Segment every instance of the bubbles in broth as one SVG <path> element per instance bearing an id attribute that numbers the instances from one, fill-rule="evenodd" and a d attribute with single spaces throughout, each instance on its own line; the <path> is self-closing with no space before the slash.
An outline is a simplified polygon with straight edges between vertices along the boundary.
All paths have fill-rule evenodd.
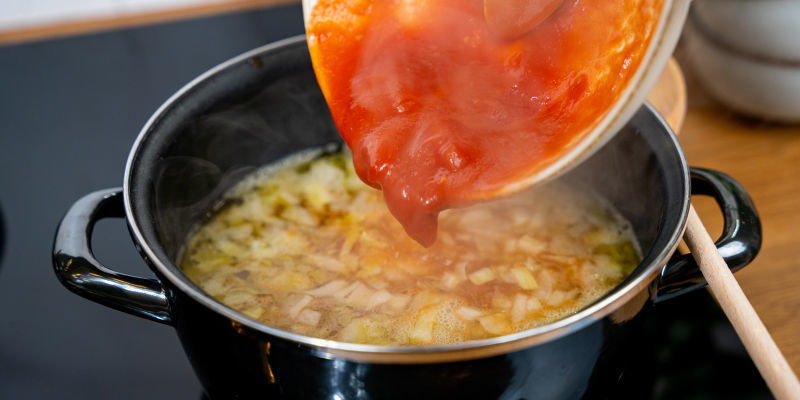
<path id="1" fill-rule="evenodd" d="M 268 167 L 234 188 L 216 210 L 191 233 L 180 257 L 180 268 L 203 290 L 232 309 L 271 326 L 314 337 L 354 343 L 389 345 L 420 345 L 456 343 L 509 334 L 546 324 L 576 312 L 612 289 L 639 264 L 641 257 L 630 225 L 602 199 L 587 190 L 555 182 L 515 196 L 463 209 L 448 210 L 441 215 L 438 241 L 428 249 L 411 239 L 387 209 L 379 191 L 364 184 L 355 174 L 349 153 L 310 151 Z"/>

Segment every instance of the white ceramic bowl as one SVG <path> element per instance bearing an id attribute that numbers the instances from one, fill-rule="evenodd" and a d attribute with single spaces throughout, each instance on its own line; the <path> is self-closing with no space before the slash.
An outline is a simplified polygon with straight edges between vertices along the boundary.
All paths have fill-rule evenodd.
<path id="1" fill-rule="evenodd" d="M 800 61 L 783 60 L 744 51 L 731 39 L 713 33 L 697 18 L 693 10 L 685 29 L 684 36 L 686 43 L 687 60 L 694 74 L 711 95 L 724 104 L 740 113 L 764 119 L 785 122 L 800 122 Z M 800 35 L 794 39 L 800 42 Z"/>
<path id="2" fill-rule="evenodd" d="M 794 0 L 696 0 L 692 8 L 693 19 L 707 28 L 709 33 L 722 38 L 741 51 L 775 59 L 800 61 L 800 1 Z"/>

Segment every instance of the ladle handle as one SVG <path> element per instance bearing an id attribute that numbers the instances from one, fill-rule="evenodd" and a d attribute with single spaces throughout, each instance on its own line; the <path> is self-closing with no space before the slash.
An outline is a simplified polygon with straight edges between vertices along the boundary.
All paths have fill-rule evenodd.
<path id="1" fill-rule="evenodd" d="M 141 278 L 115 272 L 106 268 L 95 258 L 91 248 L 91 239 L 94 226 L 100 220 L 106 218 L 124 218 L 123 196 L 121 187 L 93 192 L 78 200 L 66 213 L 57 229 L 53 250 L 53 264 L 57 276 L 63 285 L 80 296 L 115 309 L 162 323 L 171 324 L 172 320 L 170 305 L 165 289 L 158 280 Z"/>
<path id="2" fill-rule="evenodd" d="M 775 398 L 779 400 L 793 400 L 800 399 L 800 382 L 773 340 L 734 277 L 694 209 L 690 207 L 684 238 L 689 248 L 717 301 L 731 323 Z"/>

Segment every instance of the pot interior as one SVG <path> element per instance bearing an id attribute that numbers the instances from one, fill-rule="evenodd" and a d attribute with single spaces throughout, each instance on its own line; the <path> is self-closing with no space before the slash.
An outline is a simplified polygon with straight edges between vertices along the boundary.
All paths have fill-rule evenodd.
<path id="1" fill-rule="evenodd" d="M 211 70 L 188 85 L 167 102 L 146 125 L 132 151 L 126 173 L 125 197 L 130 207 L 129 223 L 142 235 L 140 246 L 147 247 L 173 276 L 199 291 L 178 269 L 176 260 L 183 242 L 193 225 L 207 215 L 212 207 L 229 188 L 256 169 L 300 150 L 341 141 L 314 76 L 304 38 L 298 37 L 251 51 Z M 688 200 L 688 169 L 679 147 L 666 124 L 646 105 L 608 144 L 591 158 L 560 178 L 588 186 L 611 202 L 621 214 L 631 222 L 645 259 L 619 288 L 634 279 L 652 275 L 664 260 L 665 254 L 676 245 L 684 223 L 682 216 Z"/>

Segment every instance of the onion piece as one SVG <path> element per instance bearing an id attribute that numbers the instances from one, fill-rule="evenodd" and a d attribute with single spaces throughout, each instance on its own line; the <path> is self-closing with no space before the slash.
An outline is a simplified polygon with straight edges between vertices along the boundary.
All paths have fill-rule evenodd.
<path id="1" fill-rule="evenodd" d="M 340 258 L 344 258 L 346 256 L 350 254 L 354 245 L 358 239 L 358 235 L 355 230 L 350 230 L 346 236 L 339 253 Z"/>
<path id="2" fill-rule="evenodd" d="M 373 294 L 367 306 L 367 309 L 372 309 L 377 307 L 383 304 L 392 299 L 392 294 L 385 290 L 379 290 Z"/>
<path id="3" fill-rule="evenodd" d="M 550 253 L 543 253 L 538 256 L 543 260 L 549 261 L 558 264 L 567 266 L 576 264 L 580 260 L 576 257 L 567 255 L 556 254 Z"/>
<path id="4" fill-rule="evenodd" d="M 559 290 L 554 290 L 545 298 L 545 302 L 549 305 L 555 307 L 560 305 L 567 299 L 566 292 Z"/>
<path id="5" fill-rule="evenodd" d="M 249 304 L 256 296 L 256 292 L 250 289 L 242 288 L 237 288 L 232 290 L 228 290 L 222 297 L 224 303 L 240 307 L 243 305 Z"/>
<path id="6" fill-rule="evenodd" d="M 496 275 L 493 270 L 487 267 L 484 267 L 474 272 L 469 275 L 469 279 L 473 284 L 477 285 L 481 285 L 485 283 L 489 282 L 495 279 Z"/>
<path id="7" fill-rule="evenodd" d="M 307 290 L 306 293 L 315 296 L 321 297 L 328 296 L 332 295 L 346 286 L 347 282 L 343 280 L 335 280 L 327 283 L 321 286 L 311 290 Z"/>
<path id="8" fill-rule="evenodd" d="M 460 318 L 466 321 L 472 321 L 484 314 L 482 311 L 477 309 L 465 306 L 460 306 L 456 311 L 456 315 Z"/>
<path id="9" fill-rule="evenodd" d="M 393 295 L 391 299 L 386 302 L 386 307 L 384 308 L 388 308 L 394 312 L 400 312 L 406 309 L 407 305 L 411 301 L 412 297 L 409 295 Z"/>
<path id="10" fill-rule="evenodd" d="M 342 329 L 340 335 L 342 340 L 346 342 L 357 343 L 364 343 L 368 341 L 369 337 L 367 324 L 365 318 L 357 318 L 354 319 Z"/>
<path id="11" fill-rule="evenodd" d="M 514 297 L 513 305 L 511 311 L 511 315 L 513 323 L 517 323 L 521 321 L 525 318 L 527 310 L 527 301 L 528 299 L 526 295 L 519 293 Z"/>
<path id="12" fill-rule="evenodd" d="M 241 311 L 242 313 L 251 318 L 255 319 L 259 319 L 259 318 L 264 311 L 265 310 L 261 307 L 255 306 L 257 307 L 251 307 Z"/>
<path id="13" fill-rule="evenodd" d="M 543 306 L 542 305 L 540 300 L 534 297 L 528 298 L 528 299 L 526 303 L 526 309 L 529 311 L 534 311 L 539 309 Z"/>
<path id="14" fill-rule="evenodd" d="M 523 289 L 528 290 L 532 290 L 537 289 L 539 285 L 531 273 L 527 268 L 523 267 L 516 267 L 511 269 L 511 273 L 513 274 L 514 278 L 519 286 Z"/>
<path id="15" fill-rule="evenodd" d="M 309 295 L 304 295 L 300 300 L 290 307 L 287 311 L 288 315 L 292 318 L 296 318 L 299 313 L 313 300 L 313 297 Z"/>
<path id="16" fill-rule="evenodd" d="M 313 327 L 317 326 L 321 318 L 321 314 L 320 312 L 308 309 L 304 309 L 297 317 L 297 321 L 304 324 L 309 325 Z"/>
<path id="17" fill-rule="evenodd" d="M 453 289 L 461 283 L 462 279 L 454 273 L 450 272 L 444 272 L 442 279 L 442 283 L 446 289 Z"/>
<path id="18" fill-rule="evenodd" d="M 333 257 L 314 254 L 308 254 L 306 257 L 313 263 L 319 267 L 333 272 L 342 272 L 345 268 L 345 264 L 339 260 Z"/>
<path id="19" fill-rule="evenodd" d="M 545 243 L 530 236 L 525 235 L 518 239 L 516 245 L 517 249 L 532 255 L 536 255 L 544 251 L 548 247 Z"/>
<path id="20" fill-rule="evenodd" d="M 359 283 L 353 291 L 344 299 L 344 303 L 355 307 L 361 309 L 366 309 L 371 300 L 375 291 L 371 289 L 367 286 L 359 282 Z"/>
<path id="21" fill-rule="evenodd" d="M 413 327 L 410 332 L 410 338 L 414 343 L 423 344 L 428 344 L 433 342 L 433 330 L 437 322 L 438 310 L 436 307 L 430 306 L 422 309 L 418 314 Z"/>
<path id="22" fill-rule="evenodd" d="M 340 299 L 344 298 L 347 296 L 361 284 L 361 283 L 357 281 L 352 283 L 346 287 L 341 289 L 337 291 L 333 294 L 333 297 Z"/>
<path id="23" fill-rule="evenodd" d="M 496 335 L 500 335 L 511 332 L 511 326 L 508 320 L 504 315 L 500 314 L 493 314 L 491 315 L 485 316 L 478 318 L 478 321 L 483 328 L 485 330 L 491 334 Z"/>

